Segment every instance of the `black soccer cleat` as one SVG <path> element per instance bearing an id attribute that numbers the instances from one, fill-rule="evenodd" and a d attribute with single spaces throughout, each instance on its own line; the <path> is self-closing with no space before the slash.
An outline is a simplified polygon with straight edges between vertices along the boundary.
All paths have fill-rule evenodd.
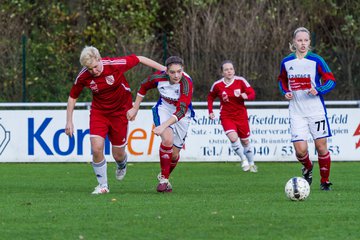
<path id="1" fill-rule="evenodd" d="M 325 183 L 321 183 L 320 186 L 320 190 L 326 191 L 330 191 L 331 190 L 330 186 L 333 184 L 330 182 L 323 182 Z"/>
<path id="2" fill-rule="evenodd" d="M 309 184 L 310 186 L 312 182 L 312 168 L 310 169 L 306 169 L 304 166 L 302 169 L 302 173 L 303 177 Z"/>

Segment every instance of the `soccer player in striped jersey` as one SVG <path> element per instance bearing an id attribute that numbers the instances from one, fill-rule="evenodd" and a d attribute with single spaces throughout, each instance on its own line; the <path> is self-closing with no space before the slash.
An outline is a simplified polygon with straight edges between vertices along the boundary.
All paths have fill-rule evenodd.
<path id="1" fill-rule="evenodd" d="M 101 194 L 108 193 L 109 189 L 107 177 L 107 163 L 104 154 L 105 137 L 108 136 L 112 146 L 112 155 L 118 165 L 115 173 L 118 180 L 122 180 L 125 176 L 126 172 L 127 155 L 125 149 L 127 142 L 128 121 L 126 115 L 127 111 L 132 107 L 132 97 L 130 87 L 124 75 L 125 72 L 136 66 L 139 62 L 150 67 L 160 70 L 166 69 L 164 66 L 146 57 L 133 55 L 112 58 L 108 57 L 102 58 L 97 48 L 90 46 L 86 46 L 82 51 L 80 57 L 80 62 L 83 67 L 76 79 L 70 91 L 67 107 L 67 111 L 65 131 L 67 135 L 73 136 L 74 132 L 73 113 L 77 100 L 84 87 L 91 89 L 93 98 L 91 103 L 90 118 L 90 136 L 92 155 L 92 164 L 98 183 L 92 194 Z"/>
<path id="2" fill-rule="evenodd" d="M 209 118 L 214 120 L 215 116 L 213 112 L 213 103 L 216 98 L 220 98 L 220 120 L 226 135 L 231 142 L 231 146 L 234 151 L 241 159 L 241 165 L 244 171 L 257 172 L 257 167 L 254 162 L 254 154 L 249 140 L 250 134 L 250 128 L 249 126 L 247 110 L 244 102 L 248 100 L 255 100 L 255 92 L 254 90 L 245 78 L 236 76 L 234 66 L 232 62 L 227 60 L 221 64 L 222 78 L 216 81 L 212 86 L 208 95 L 208 100 L 207 98 L 208 106 Z"/>
<path id="3" fill-rule="evenodd" d="M 191 119 L 194 115 L 191 102 L 193 91 L 193 86 L 192 79 L 184 71 L 184 62 L 179 56 L 171 56 L 166 60 L 165 64 L 167 68 L 166 71 L 160 71 L 156 72 L 143 81 L 138 91 L 137 96 L 132 109 L 129 110 L 127 114 L 129 120 L 134 120 L 140 107 L 140 104 L 148 91 L 155 88 L 159 91 L 160 97 L 156 105 L 152 108 L 153 112 L 153 119 L 155 127 L 152 132 L 161 137 L 161 142 L 159 150 L 161 172 L 158 176 L 159 183 L 157 187 L 157 192 L 172 192 L 172 187 L 169 181 L 169 176 L 176 166 L 180 158 L 180 151 L 184 145 Z"/>
<path id="4" fill-rule="evenodd" d="M 331 161 L 330 154 L 327 147 L 327 138 L 331 136 L 330 126 L 328 121 L 326 109 L 323 96 L 334 88 L 336 84 L 334 76 L 323 58 L 316 54 L 310 51 L 310 33 L 305 27 L 301 27 L 294 30 L 292 42 L 290 45 L 291 54 L 284 58 L 281 63 L 280 73 L 278 77 L 278 83 L 281 92 L 289 102 L 290 125 L 291 133 L 291 140 L 293 143 L 298 161 L 303 165 L 302 172 L 305 179 L 311 184 L 312 182 L 312 174 L 313 164 L 309 157 L 307 141 L 310 133 L 314 141 L 316 150 L 318 154 L 318 161 L 321 179 L 320 182 L 320 189 L 325 191 L 330 190 L 332 184 L 329 180 Z"/>

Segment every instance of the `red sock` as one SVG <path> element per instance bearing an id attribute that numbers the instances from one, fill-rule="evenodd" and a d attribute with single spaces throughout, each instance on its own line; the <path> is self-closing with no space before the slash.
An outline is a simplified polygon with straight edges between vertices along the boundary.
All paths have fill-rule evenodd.
<path id="1" fill-rule="evenodd" d="M 164 177 L 168 179 L 169 177 L 170 171 L 170 167 L 172 155 L 172 146 L 170 147 L 165 146 L 161 144 L 159 149 L 160 163 L 161 169 L 161 173 Z"/>
<path id="2" fill-rule="evenodd" d="M 177 158 L 174 162 L 172 161 L 171 160 L 170 169 L 170 173 L 174 170 L 180 158 L 180 153 Z"/>
<path id="3" fill-rule="evenodd" d="M 307 152 L 305 156 L 301 157 L 300 158 L 297 154 L 296 156 L 298 160 L 305 168 L 309 170 L 310 169 L 312 169 L 312 165 L 313 167 L 311 160 L 309 158 L 309 153 Z"/>
<path id="4" fill-rule="evenodd" d="M 328 154 L 322 155 L 318 155 L 318 161 L 320 170 L 321 182 L 321 183 L 328 182 L 329 182 L 329 178 L 330 172 L 331 163 L 330 152 L 326 153 Z"/>

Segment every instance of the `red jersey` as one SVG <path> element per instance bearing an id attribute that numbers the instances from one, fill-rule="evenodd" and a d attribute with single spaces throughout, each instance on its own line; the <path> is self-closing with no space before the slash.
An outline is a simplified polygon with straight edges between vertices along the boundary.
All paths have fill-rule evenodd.
<path id="1" fill-rule="evenodd" d="M 132 98 L 130 86 L 123 74 L 138 64 L 140 59 L 135 55 L 128 55 L 130 56 L 111 58 L 106 57 L 101 59 L 103 66 L 103 71 L 100 76 L 96 77 L 92 76 L 85 67 L 79 73 L 70 91 L 70 97 L 77 99 L 85 86 L 92 91 L 93 97 L 91 107 L 91 109 L 98 110 L 104 113 L 112 113 L 122 111 L 126 111 L 132 107 Z"/>
<path id="2" fill-rule="evenodd" d="M 243 96 L 242 98 L 241 93 L 246 93 L 248 97 L 247 101 L 248 100 L 255 100 L 255 91 L 246 80 L 244 77 L 234 76 L 234 79 L 228 84 L 226 84 L 223 78 L 215 82 L 212 86 L 208 95 L 208 108 L 209 114 L 213 112 L 213 103 L 217 96 L 220 100 L 220 118 L 231 118 L 235 117 L 238 119 L 248 119 L 247 111 L 245 106 Z"/>
<path id="3" fill-rule="evenodd" d="M 192 98 L 193 88 L 193 84 L 190 76 L 183 72 L 183 76 L 179 83 L 171 84 L 169 80 L 169 76 L 163 71 L 157 71 L 142 82 L 139 90 L 137 95 L 144 97 L 147 91 L 153 88 L 157 88 L 160 94 L 160 102 L 167 106 L 174 111 L 173 115 L 179 120 L 184 117 L 190 107 L 190 111 L 193 111 L 191 102 Z"/>

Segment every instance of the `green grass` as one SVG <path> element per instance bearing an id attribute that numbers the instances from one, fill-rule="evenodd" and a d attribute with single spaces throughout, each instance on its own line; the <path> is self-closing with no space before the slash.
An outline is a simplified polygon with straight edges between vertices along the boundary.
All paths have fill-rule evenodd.
<path id="1" fill-rule="evenodd" d="M 127 177 L 121 182 L 116 181 L 114 176 L 115 166 L 113 162 L 108 165 L 110 194 L 98 196 L 89 194 L 97 184 L 91 165 L 82 163 L 72 163 L 0 164 L 0 239 L 224 239 L 351 239 L 360 239 L 359 227 L 360 217 L 360 191 L 359 176 L 360 162 L 333 162 L 332 166 L 331 179 L 334 184 L 332 192 L 323 192 L 319 190 L 319 177 L 317 163 L 314 169 L 314 179 L 309 198 L 302 202 L 292 202 L 285 197 L 284 186 L 289 178 L 300 174 L 300 165 L 296 163 L 258 163 L 259 172 L 255 174 L 242 172 L 237 163 L 180 163 L 170 179 L 174 189 L 173 193 L 161 194 L 156 192 L 157 178 L 159 163 L 139 163 L 129 164 Z"/>

